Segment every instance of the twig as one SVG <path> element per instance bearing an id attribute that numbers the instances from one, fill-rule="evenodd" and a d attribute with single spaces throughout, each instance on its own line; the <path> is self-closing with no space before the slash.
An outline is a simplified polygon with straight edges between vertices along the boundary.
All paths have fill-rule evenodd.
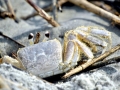
<path id="1" fill-rule="evenodd" d="M 106 4 L 102 1 L 91 1 L 89 2 L 107 11 L 111 11 L 112 9 L 112 7 Z"/>
<path id="2" fill-rule="evenodd" d="M 15 19 L 15 14 L 11 4 L 9 0 L 5 0 L 6 5 L 8 10 L 12 15 L 12 18 Z"/>
<path id="3" fill-rule="evenodd" d="M 98 57 L 93 59 L 92 61 L 84 63 L 85 64 L 80 65 L 74 69 L 64 75 L 63 78 L 67 78 L 74 74 L 75 74 L 85 69 L 96 62 L 101 60 L 105 58 L 116 51 L 120 49 L 120 44 L 116 46 L 110 50 L 106 52 Z"/>
<path id="4" fill-rule="evenodd" d="M 33 17 L 39 15 L 38 12 L 34 12 L 32 13 L 27 16 L 22 16 L 21 19 L 25 20 L 29 20 L 28 19 Z M 52 10 L 52 6 L 50 6 L 42 9 L 46 12 L 50 12 Z"/>
<path id="5" fill-rule="evenodd" d="M 32 17 L 39 15 L 37 12 L 33 12 L 33 13 L 27 16 L 20 17 L 22 18 L 20 19 L 26 20 Z M 57 6 L 62 13 L 62 7 L 61 9 L 62 4 L 66 3 L 68 1 L 66 0 L 58 0 L 58 2 Z M 43 8 L 43 9 L 45 12 L 49 12 L 52 11 L 52 7 L 53 9 L 52 5 L 50 5 L 48 6 Z"/>
<path id="6" fill-rule="evenodd" d="M 57 0 L 52 0 L 53 4 L 53 16 L 54 20 L 58 21 L 57 14 Z"/>
<path id="7" fill-rule="evenodd" d="M 5 0 L 5 1 L 8 11 L 7 17 L 9 17 L 13 19 L 14 19 L 14 21 L 18 23 L 19 21 L 16 17 L 16 16 L 13 9 L 11 4 L 10 1 L 11 0 Z M 5 17 L 7 16 L 5 15 L 4 15 Z"/>
<path id="8" fill-rule="evenodd" d="M 30 0 L 25 0 L 38 12 L 40 16 L 46 20 L 47 20 L 47 22 L 51 24 L 51 25 L 55 27 L 60 26 L 54 19 L 50 16 L 42 9 L 35 4 Z"/>
<path id="9" fill-rule="evenodd" d="M 32 17 L 39 15 L 37 12 L 33 12 L 33 13 L 27 16 L 22 16 L 21 19 L 26 20 L 27 20 Z"/>
<path id="10" fill-rule="evenodd" d="M 58 3 L 57 1 L 59 11 L 62 12 L 62 9 L 60 4 L 60 0 L 58 0 Z"/>
<path id="11" fill-rule="evenodd" d="M 94 64 L 89 67 L 89 70 L 101 67 L 107 65 L 120 62 L 120 56 L 118 57 L 112 58 L 108 60 L 106 59 L 105 59 L 102 61 L 94 63 Z"/>
<path id="12" fill-rule="evenodd" d="M 120 18 L 117 16 L 107 11 L 103 10 L 103 9 L 98 7 L 91 3 L 85 0 L 67 0 L 70 2 L 85 9 L 96 14 L 106 18 L 113 21 L 114 23 L 120 25 Z"/>
<path id="13" fill-rule="evenodd" d="M 116 10 L 109 5 L 104 3 L 103 1 L 90 1 L 90 2 L 99 7 L 104 9 L 105 10 L 114 14 L 118 16 L 120 15 L 119 11 L 118 13 L 117 11 L 118 10 Z"/>
<path id="14" fill-rule="evenodd" d="M 7 17 L 12 18 L 13 16 L 13 14 L 7 11 L 3 11 L 5 12 L 0 12 L 0 17 L 2 18 L 6 18 Z"/>
<path id="15" fill-rule="evenodd" d="M 25 46 L 13 39 L 6 35 L 5 35 L 1 32 L 0 31 L 0 36 L 2 36 L 9 39 L 14 42 L 23 47 L 25 47 Z"/>

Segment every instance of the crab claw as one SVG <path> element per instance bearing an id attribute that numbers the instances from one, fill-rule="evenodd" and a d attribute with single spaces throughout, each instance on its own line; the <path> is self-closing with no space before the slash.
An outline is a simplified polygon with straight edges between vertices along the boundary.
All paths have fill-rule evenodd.
<path id="1" fill-rule="evenodd" d="M 62 63 L 62 48 L 60 42 L 58 40 L 54 39 L 55 40 L 51 40 L 44 42 L 38 43 L 34 45 L 23 48 L 19 50 L 17 54 L 19 59 L 21 60 L 24 65 L 24 66 L 28 72 L 29 72 L 38 76 L 43 77 L 48 77 L 50 74 L 50 76 L 55 74 L 53 73 L 56 72 L 56 74 L 59 69 L 59 64 Z M 63 73 L 63 71 L 60 72 Z M 60 73 L 59 71 L 58 73 Z"/>

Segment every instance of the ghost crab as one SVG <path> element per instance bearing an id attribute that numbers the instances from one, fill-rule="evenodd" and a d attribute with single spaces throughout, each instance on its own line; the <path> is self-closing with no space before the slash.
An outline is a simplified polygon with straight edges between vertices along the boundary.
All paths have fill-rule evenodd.
<path id="1" fill-rule="evenodd" d="M 58 74 L 65 72 L 73 68 L 77 65 L 77 62 L 81 60 L 81 55 L 83 55 L 87 57 L 89 63 L 94 57 L 94 55 L 93 54 L 97 52 L 97 46 L 102 46 L 103 48 L 102 53 L 111 47 L 111 33 L 108 31 L 104 29 L 95 27 L 86 27 L 82 26 L 75 29 L 76 30 L 71 30 L 66 32 L 64 37 L 64 41 L 63 50 L 61 43 L 56 39 L 51 40 L 43 42 L 20 49 L 17 54 L 19 60 L 22 60 L 18 62 L 20 63 L 24 66 L 27 71 L 43 78 Z"/>

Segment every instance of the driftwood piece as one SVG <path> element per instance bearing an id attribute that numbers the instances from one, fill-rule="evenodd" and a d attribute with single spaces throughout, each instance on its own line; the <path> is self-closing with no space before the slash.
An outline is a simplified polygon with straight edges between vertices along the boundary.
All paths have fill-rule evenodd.
<path id="1" fill-rule="evenodd" d="M 63 76 L 63 78 L 67 78 L 74 74 L 75 74 L 85 69 L 96 62 L 101 60 L 105 58 L 116 51 L 120 49 L 120 44 L 116 46 L 110 50 L 105 52 L 105 53 L 96 58 L 95 58 L 91 61 L 89 61 L 81 65 L 80 65 L 74 69 L 70 71 Z"/>
<path id="2" fill-rule="evenodd" d="M 49 23 L 53 26 L 55 27 L 60 26 L 54 19 L 50 16 L 42 9 L 35 4 L 30 0 L 25 0 L 39 13 L 39 15 L 43 18 Z"/>
<path id="3" fill-rule="evenodd" d="M 103 10 L 104 9 L 97 7 L 99 6 L 95 6 L 95 5 L 91 3 L 86 0 L 67 0 L 70 2 L 80 7 L 82 7 L 82 8 L 94 13 L 101 16 L 106 18 L 112 21 L 116 24 L 120 25 L 120 18 L 117 16 L 107 11 Z"/>

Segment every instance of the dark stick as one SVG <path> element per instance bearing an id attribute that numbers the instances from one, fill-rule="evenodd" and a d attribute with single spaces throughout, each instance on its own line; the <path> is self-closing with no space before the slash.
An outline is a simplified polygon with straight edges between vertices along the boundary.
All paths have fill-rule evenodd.
<path id="1" fill-rule="evenodd" d="M 0 36 L 2 36 L 9 39 L 14 42 L 23 47 L 25 47 L 25 46 L 13 39 L 6 35 L 5 35 L 1 32 L 0 31 Z"/>

